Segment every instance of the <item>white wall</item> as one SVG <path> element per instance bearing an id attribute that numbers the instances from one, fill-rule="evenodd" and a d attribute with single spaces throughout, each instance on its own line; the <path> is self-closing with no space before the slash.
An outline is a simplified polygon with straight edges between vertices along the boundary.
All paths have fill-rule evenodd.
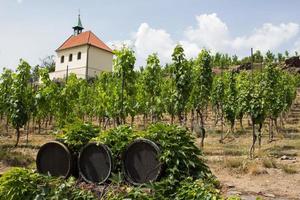
<path id="1" fill-rule="evenodd" d="M 79 68 L 81 67 L 85 68 L 86 64 L 87 56 L 87 45 L 83 45 L 81 46 L 75 47 L 68 49 L 62 50 L 57 52 L 56 67 L 56 71 L 65 71 L 67 68 L 68 65 L 69 69 L 75 68 Z M 79 60 L 77 60 L 77 56 L 78 52 L 81 52 L 81 59 Z M 69 62 L 69 55 L 72 54 L 73 54 L 73 58 L 71 62 Z M 64 63 L 61 63 L 61 57 L 64 56 Z"/>
<path id="2" fill-rule="evenodd" d="M 86 78 L 85 73 L 86 75 L 87 53 L 88 45 L 84 45 L 75 47 L 68 49 L 62 50 L 57 52 L 56 65 L 55 72 L 49 74 L 51 79 L 58 78 L 66 78 L 67 65 L 68 67 L 68 73 L 75 73 L 78 78 Z M 112 66 L 113 54 L 104 50 L 91 46 L 90 45 L 88 56 L 88 74 L 90 77 L 94 77 L 102 71 L 112 71 Z M 77 61 L 77 56 L 78 52 L 81 52 L 81 59 Z M 71 62 L 69 62 L 69 55 L 73 53 L 73 57 Z M 60 62 L 63 55 L 64 57 L 64 62 L 62 63 Z"/>
<path id="3" fill-rule="evenodd" d="M 112 71 L 112 68 L 113 54 L 104 50 L 91 46 L 89 50 L 89 54 L 88 69 L 89 76 L 94 76 L 95 72 L 98 73 L 102 71 L 108 71 L 108 72 Z"/>

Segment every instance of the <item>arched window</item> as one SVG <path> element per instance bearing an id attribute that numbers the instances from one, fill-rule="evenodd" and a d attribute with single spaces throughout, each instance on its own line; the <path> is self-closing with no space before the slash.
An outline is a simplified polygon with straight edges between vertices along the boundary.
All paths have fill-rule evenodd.
<path id="1" fill-rule="evenodd" d="M 61 56 L 61 58 L 60 62 L 63 63 L 64 63 L 64 56 Z"/>
<path id="2" fill-rule="evenodd" d="M 81 58 L 81 52 L 78 52 L 77 56 L 77 60 L 80 60 Z"/>
<path id="3" fill-rule="evenodd" d="M 69 56 L 69 62 L 73 61 L 72 60 L 73 55 L 71 53 Z"/>

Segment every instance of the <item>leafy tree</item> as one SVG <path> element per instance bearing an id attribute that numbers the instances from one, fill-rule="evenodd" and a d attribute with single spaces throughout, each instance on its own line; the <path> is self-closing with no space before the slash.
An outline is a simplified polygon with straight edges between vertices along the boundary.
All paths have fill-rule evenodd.
<path id="1" fill-rule="evenodd" d="M 175 78 L 176 97 L 176 101 L 175 103 L 177 115 L 179 120 L 182 125 L 183 121 L 183 114 L 186 108 L 188 102 L 189 94 L 190 96 L 191 78 L 191 68 L 186 59 L 185 56 L 183 47 L 181 45 L 177 45 L 174 50 L 173 54 L 172 55 L 172 59 L 174 63 L 174 71 L 173 71 Z"/>
<path id="2" fill-rule="evenodd" d="M 12 125 L 16 130 L 16 135 L 17 137 L 15 146 L 17 146 L 19 142 L 20 134 L 20 128 L 21 128 L 26 124 L 29 119 L 30 111 L 28 105 L 29 105 L 30 89 L 32 89 L 28 86 L 30 79 L 30 69 L 31 69 L 30 65 L 26 62 L 22 60 L 21 60 L 19 65 L 17 68 L 17 72 L 18 73 L 14 74 L 12 86 L 11 90 L 10 103 L 9 118 L 12 124 Z"/>
<path id="3" fill-rule="evenodd" d="M 68 78 L 68 82 L 63 86 L 65 87 L 59 87 L 58 90 L 55 105 L 54 105 L 56 109 L 55 112 L 55 117 L 57 121 L 59 127 L 61 127 L 76 120 L 78 116 L 76 116 L 76 105 L 78 104 L 79 92 L 78 88 L 80 88 L 80 80 L 78 79 L 77 78 L 75 74 L 71 74 Z"/>
<path id="4" fill-rule="evenodd" d="M 289 52 L 287 50 L 284 52 L 285 58 L 289 58 Z"/>
<path id="5" fill-rule="evenodd" d="M 46 58 L 40 59 L 41 64 L 40 67 L 43 68 L 47 68 L 49 72 L 54 72 L 55 70 L 55 58 L 54 60 L 55 56 L 53 55 L 48 56 L 44 57 Z"/>
<path id="6" fill-rule="evenodd" d="M 125 119 L 129 111 L 132 117 L 136 114 L 132 108 L 136 102 L 136 88 L 134 83 L 136 78 L 134 70 L 134 66 L 136 58 L 135 57 L 134 52 L 133 50 L 126 47 L 124 47 L 120 50 L 116 50 L 114 53 L 116 57 L 114 61 L 114 69 L 117 74 L 122 82 L 121 92 L 120 97 L 120 116 L 123 122 L 124 123 L 125 123 Z M 119 120 L 117 120 L 119 125 Z"/>
<path id="7" fill-rule="evenodd" d="M 264 59 L 262 53 L 258 50 L 257 49 L 253 55 L 253 58 L 255 63 L 262 63 Z"/>
<path id="8" fill-rule="evenodd" d="M 0 107 L 1 119 L 3 119 L 3 116 L 6 115 L 6 131 L 8 132 L 9 117 L 10 99 L 10 98 L 12 91 L 13 77 L 14 76 L 12 70 L 4 68 L 0 78 L 1 83 L 0 84 Z"/>
<path id="9" fill-rule="evenodd" d="M 177 100 L 175 83 L 174 76 L 174 65 L 167 65 L 164 71 L 166 74 L 164 78 L 164 80 L 162 84 L 162 100 L 165 107 L 165 109 L 170 116 L 171 118 L 171 124 L 175 123 L 174 122 L 174 117 L 176 113 L 176 102 Z"/>
<path id="10" fill-rule="evenodd" d="M 204 144 L 205 133 L 204 124 L 204 112 L 208 106 L 213 79 L 212 74 L 211 57 L 208 51 L 204 49 L 203 49 L 198 56 L 198 57 L 193 68 L 192 89 L 190 98 L 190 102 L 192 106 L 192 114 L 194 109 L 195 111 L 196 109 L 197 117 L 197 124 L 199 124 L 200 131 L 202 135 L 201 145 L 203 146 Z"/>
<path id="11" fill-rule="evenodd" d="M 221 137 L 220 142 L 224 141 L 223 140 L 223 125 L 224 117 L 223 108 L 225 97 L 225 83 L 224 79 L 223 72 L 219 75 L 216 75 L 213 79 L 211 95 L 211 100 L 212 106 L 216 115 L 216 119 L 215 126 L 220 118 L 221 122 L 221 126 L 222 128 L 221 133 Z"/>
<path id="12" fill-rule="evenodd" d="M 223 107 L 224 116 L 227 121 L 229 121 L 230 125 L 230 130 L 232 134 L 234 132 L 234 128 L 237 111 L 236 100 L 237 102 L 237 97 L 236 80 L 236 76 L 234 72 L 228 72 L 225 76 L 226 81 L 225 82 L 225 89 L 224 93 L 225 95 Z"/>
<path id="13" fill-rule="evenodd" d="M 261 73 L 255 72 L 252 76 L 251 80 L 251 84 L 249 89 L 250 93 L 250 97 L 248 105 L 249 105 L 248 109 L 248 113 L 251 119 L 252 123 L 252 145 L 251 145 L 249 153 L 250 153 L 250 158 L 253 158 L 254 155 L 255 145 L 258 137 L 260 143 L 261 137 L 261 131 L 263 124 L 264 121 L 266 117 L 266 108 L 264 92 L 265 87 L 264 86 L 263 81 L 263 77 Z M 256 134 L 255 125 L 258 124 L 259 126 L 258 131 L 258 135 Z"/>
<path id="14" fill-rule="evenodd" d="M 161 103 L 161 82 L 162 84 L 161 69 L 160 62 L 157 56 L 157 54 L 148 55 L 147 64 L 143 72 L 142 71 L 142 76 L 143 82 L 142 82 L 146 97 L 146 104 L 150 109 L 150 110 L 152 121 L 156 121 L 160 118 L 163 111 Z"/>
<path id="15" fill-rule="evenodd" d="M 265 58 L 265 60 L 268 64 L 268 62 L 271 63 L 275 61 L 275 56 L 269 49 L 266 53 Z"/>

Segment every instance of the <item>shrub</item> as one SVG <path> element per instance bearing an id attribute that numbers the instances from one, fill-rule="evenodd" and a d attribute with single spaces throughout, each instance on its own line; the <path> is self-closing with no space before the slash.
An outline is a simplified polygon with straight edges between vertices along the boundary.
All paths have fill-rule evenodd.
<path id="1" fill-rule="evenodd" d="M 282 164 L 282 169 L 285 173 L 290 174 L 296 174 L 298 172 L 294 167 L 284 164 L 283 166 Z"/>
<path id="2" fill-rule="evenodd" d="M 15 200 L 26 200 L 37 199 L 41 200 L 52 199 L 68 199 L 89 200 L 96 199 L 93 194 L 87 191 L 77 188 L 75 184 L 75 180 L 72 178 L 65 180 L 59 178 L 55 178 L 38 174 L 25 169 L 19 168 L 13 168 L 4 174 L 0 179 L 0 199 Z"/>
<path id="3" fill-rule="evenodd" d="M 218 190 L 216 190 L 214 185 L 212 184 L 207 183 L 200 179 L 194 180 L 192 178 L 188 178 L 181 182 L 180 181 L 180 186 L 176 192 L 175 200 L 204 200 L 202 199 L 213 200 L 222 199 L 220 195 Z"/>
<path id="4" fill-rule="evenodd" d="M 69 148 L 75 152 L 77 152 L 86 144 L 93 138 L 97 136 L 99 133 L 99 129 L 88 123 L 77 122 L 76 123 L 65 125 L 61 130 L 60 129 L 56 135 L 56 138 L 61 140 L 68 145 Z"/>
<path id="5" fill-rule="evenodd" d="M 132 141 L 140 137 L 152 140 L 160 146 L 162 151 L 159 159 L 165 166 L 164 174 L 160 181 L 155 182 L 143 185 L 139 187 L 133 187 L 123 184 L 121 184 L 116 187 L 110 187 L 109 191 L 104 195 L 103 199 L 121 200 L 121 199 L 142 200 L 148 200 L 161 199 L 159 200 L 176 199 L 180 200 L 192 198 L 190 199 L 219 199 L 219 191 L 215 189 L 219 184 L 206 165 L 201 157 L 202 153 L 200 149 L 195 146 L 194 139 L 189 131 L 182 127 L 174 125 L 169 125 L 161 123 L 150 125 L 146 131 L 142 132 L 133 131 L 129 126 L 121 126 L 104 132 L 93 140 L 106 144 L 111 148 L 113 155 L 117 157 L 117 162 L 119 159 L 121 154 Z M 200 194 L 192 195 L 196 192 Z M 192 196 L 187 196 L 186 194 L 190 194 Z"/>
<path id="6" fill-rule="evenodd" d="M 275 160 L 274 159 L 266 158 L 268 159 L 263 159 L 262 163 L 265 168 L 277 168 L 277 164 Z"/>
<path id="7" fill-rule="evenodd" d="M 128 144 L 129 144 L 134 140 L 138 138 L 143 136 L 143 132 L 138 132 L 134 131 L 131 127 L 124 125 L 116 128 L 110 129 L 106 131 L 104 131 L 95 138 L 92 139 L 92 141 L 97 141 L 95 142 L 106 144 L 110 149 L 112 153 L 115 163 L 114 162 L 116 172 L 121 170 L 121 156 Z"/>

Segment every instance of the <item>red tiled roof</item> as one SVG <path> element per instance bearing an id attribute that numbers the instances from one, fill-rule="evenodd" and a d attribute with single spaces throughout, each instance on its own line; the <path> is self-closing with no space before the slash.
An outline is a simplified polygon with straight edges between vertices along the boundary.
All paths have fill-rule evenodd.
<path id="1" fill-rule="evenodd" d="M 76 36 L 73 35 L 68 38 L 56 51 L 58 51 L 74 47 L 83 45 L 88 44 L 93 46 L 107 51 L 112 53 L 112 50 L 102 41 L 93 33 L 90 31 L 85 31 L 87 32 L 83 32 Z"/>

